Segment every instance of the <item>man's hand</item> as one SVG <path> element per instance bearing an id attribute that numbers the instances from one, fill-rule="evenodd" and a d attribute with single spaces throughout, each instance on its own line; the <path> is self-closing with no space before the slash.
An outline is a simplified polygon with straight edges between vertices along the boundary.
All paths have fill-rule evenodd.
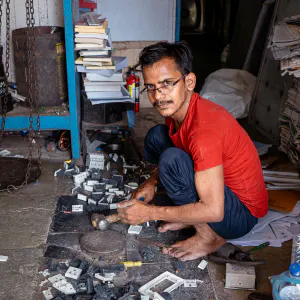
<path id="1" fill-rule="evenodd" d="M 127 223 L 132 225 L 136 225 L 144 223 L 151 220 L 151 212 L 153 207 L 144 203 L 143 201 L 137 200 L 133 199 L 135 200 L 124 201 L 118 204 L 118 213 L 123 223 Z"/>
<path id="2" fill-rule="evenodd" d="M 157 181 L 152 178 L 150 178 L 147 180 L 136 189 L 132 194 L 131 199 L 134 200 L 138 200 L 142 198 L 144 198 L 144 201 L 146 204 L 153 200 L 155 193 L 155 188 Z"/>

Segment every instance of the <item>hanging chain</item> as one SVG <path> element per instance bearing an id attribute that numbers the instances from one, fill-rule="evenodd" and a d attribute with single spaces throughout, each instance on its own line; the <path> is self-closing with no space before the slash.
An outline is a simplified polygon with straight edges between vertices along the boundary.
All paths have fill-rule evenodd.
<path id="1" fill-rule="evenodd" d="M 1 127 L 0 140 L 4 139 L 3 138 L 5 126 L 7 109 L 8 97 L 8 80 L 9 76 L 10 58 L 10 0 L 6 0 L 6 43 L 5 56 L 6 56 L 4 80 L 5 84 L 5 88 L 3 100 L 4 101 L 2 107 L 2 118 Z M 1 33 L 2 27 L 2 23 L 3 9 L 2 11 L 3 5 L 3 0 L 1 0 L 0 3 L 0 16 L 1 20 L 0 31 Z"/>
<path id="2" fill-rule="evenodd" d="M 22 184 L 26 185 L 29 179 L 32 167 L 32 156 L 34 139 L 34 135 L 33 120 L 34 122 L 33 113 L 34 108 L 33 101 L 33 57 L 34 53 L 33 52 L 33 43 L 35 42 L 34 37 L 34 13 L 33 0 L 26 0 L 26 13 L 27 35 L 28 67 L 27 75 L 28 81 L 28 92 L 29 90 L 28 100 L 30 108 L 29 121 L 29 148 L 28 163 L 26 173 L 25 182 Z"/>
<path id="3" fill-rule="evenodd" d="M 4 190 L 0 190 L 0 192 L 5 191 L 10 192 L 15 191 L 27 185 L 31 174 L 32 166 L 32 155 L 34 142 L 37 144 L 38 156 L 38 166 L 41 171 L 41 147 L 39 143 L 35 141 L 35 131 L 33 126 L 34 118 L 34 109 L 37 109 L 38 100 L 37 85 L 33 85 L 36 81 L 37 76 L 36 75 L 35 53 L 35 32 L 34 27 L 35 23 L 34 14 L 34 0 L 25 0 L 26 12 L 27 37 L 28 65 L 27 73 L 28 83 L 28 89 L 29 93 L 28 100 L 30 108 L 29 119 L 29 148 L 28 163 L 24 182 L 19 186 L 10 185 Z M 9 61 L 10 57 L 10 0 L 6 0 L 6 51 L 5 76 L 6 86 L 5 97 L 8 93 Z M 4 98 L 4 108 L 2 114 L 2 125 L 0 138 L 2 138 L 4 130 L 7 107 L 7 97 Z M 2 16 L 3 0 L 0 0 L 0 31 L 1 33 L 2 21 Z M 40 133 L 40 116 L 37 112 L 37 125 L 38 133 Z M 34 105 L 33 96 L 34 86 L 36 90 L 35 104 Z"/>

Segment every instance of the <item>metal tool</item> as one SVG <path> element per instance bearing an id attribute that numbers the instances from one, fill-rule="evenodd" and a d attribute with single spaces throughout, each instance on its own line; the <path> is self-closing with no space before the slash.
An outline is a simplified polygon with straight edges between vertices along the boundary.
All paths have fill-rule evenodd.
<path id="1" fill-rule="evenodd" d="M 236 254 L 236 258 L 239 262 L 240 261 L 244 260 L 250 257 L 251 253 L 251 252 L 259 250 L 264 248 L 270 245 L 270 242 L 266 242 L 266 243 L 261 244 L 252 248 L 247 251 L 238 253 Z"/>
<path id="2" fill-rule="evenodd" d="M 120 221 L 120 217 L 118 214 L 108 215 L 110 216 L 105 216 L 101 214 L 93 214 L 91 217 L 92 225 L 93 223 L 94 228 L 99 229 L 103 231 L 108 229 L 110 226 L 110 224 Z"/>
<path id="3" fill-rule="evenodd" d="M 137 267 L 141 267 L 143 265 L 152 265 L 163 264 L 167 264 L 170 262 L 158 262 L 144 263 L 141 261 L 135 261 L 137 262 L 131 261 L 127 261 L 119 263 L 123 265 L 124 265 L 125 268 Z"/>
<path id="4" fill-rule="evenodd" d="M 110 224 L 115 223 L 121 220 L 120 216 L 118 214 L 108 215 L 110 216 L 105 216 L 101 214 L 93 214 L 91 217 L 92 225 L 93 223 L 94 228 L 99 229 L 103 231 L 108 229 L 110 226 Z M 139 199 L 141 200 L 139 201 L 144 201 L 144 197 L 143 197 Z"/>

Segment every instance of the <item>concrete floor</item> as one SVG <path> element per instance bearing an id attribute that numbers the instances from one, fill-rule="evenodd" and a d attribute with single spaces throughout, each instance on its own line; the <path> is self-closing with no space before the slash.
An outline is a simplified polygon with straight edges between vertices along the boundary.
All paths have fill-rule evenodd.
<path id="1" fill-rule="evenodd" d="M 9 255 L 9 260 L 5 263 L 0 263 L 0 300 L 29 300 L 44 299 L 39 292 L 39 279 L 38 268 L 43 256 L 45 243 L 58 196 L 70 194 L 72 183 L 69 179 L 65 178 L 56 179 L 53 175 L 54 171 L 62 166 L 62 158 L 59 163 L 48 159 L 43 161 L 43 172 L 38 181 L 13 194 L 0 194 L 0 255 Z M 257 269 L 257 287 L 259 291 L 271 293 L 268 277 L 286 271 L 290 261 L 291 243 L 285 243 L 282 248 L 268 248 L 260 251 L 254 256 L 267 259 L 267 265 Z M 249 292 L 245 291 L 224 290 L 225 267 L 209 263 L 209 272 L 213 285 L 213 291 L 217 300 L 224 299 L 247 299 Z M 138 146 L 142 148 L 143 138 L 147 130 L 151 127 L 163 121 L 152 109 L 143 109 L 136 117 L 136 126 L 133 132 L 134 137 Z M 1 145 L 1 149 L 10 148 L 16 155 L 25 144 L 14 142 L 15 138 L 4 139 Z M 206 299 L 204 295 L 199 295 L 199 299 Z M 55 153 L 52 158 L 56 157 Z"/>

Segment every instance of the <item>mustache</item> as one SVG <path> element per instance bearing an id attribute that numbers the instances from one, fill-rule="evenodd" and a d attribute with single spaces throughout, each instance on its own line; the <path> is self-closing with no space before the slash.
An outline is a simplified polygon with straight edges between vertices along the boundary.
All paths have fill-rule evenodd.
<path id="1" fill-rule="evenodd" d="M 171 100 L 165 100 L 161 101 L 157 101 L 152 105 L 155 107 L 159 106 L 173 103 L 173 101 Z"/>

